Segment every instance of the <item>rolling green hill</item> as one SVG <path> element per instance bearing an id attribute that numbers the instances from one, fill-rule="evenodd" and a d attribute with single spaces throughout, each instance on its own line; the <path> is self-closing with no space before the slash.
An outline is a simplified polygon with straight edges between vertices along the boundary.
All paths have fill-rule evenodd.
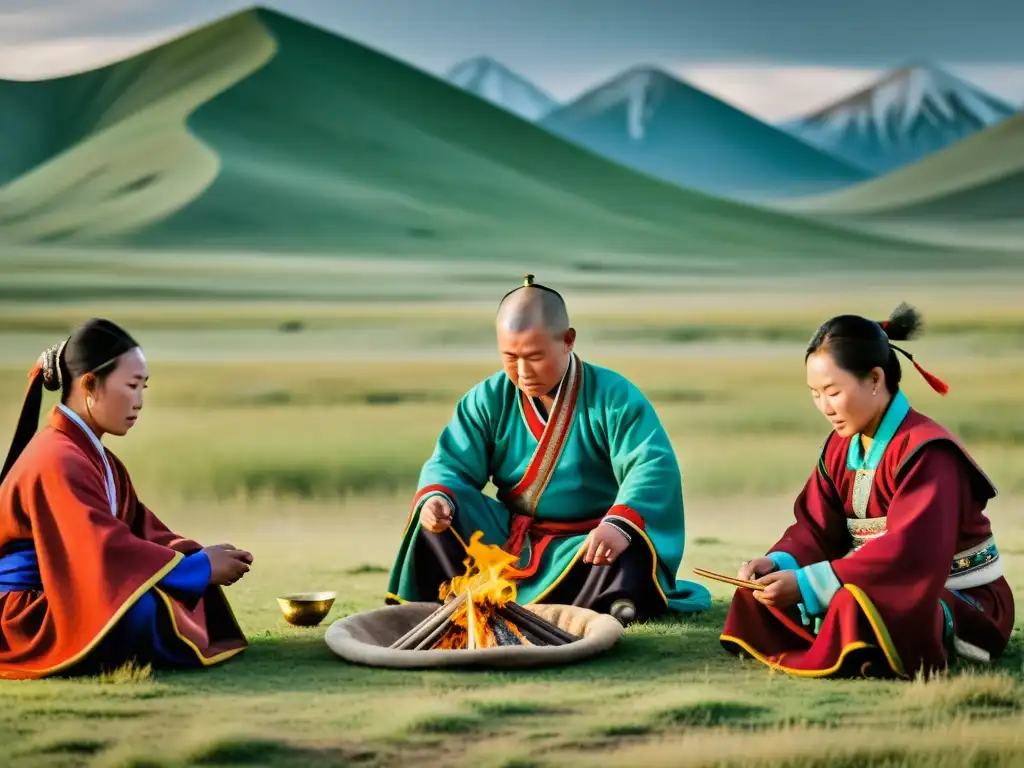
<path id="1" fill-rule="evenodd" d="M 779 209 L 885 233 L 891 233 L 921 240 L 978 247 L 999 247 L 1017 251 L 1024 250 L 1024 114 L 1008 119 L 911 165 L 884 176 L 833 193 L 776 202 Z"/>
<path id="2" fill-rule="evenodd" d="M 3 170 L 10 180 L 0 191 L 0 240 L 23 244 L 53 243 L 68 246 L 120 245 L 124 248 L 481 259 L 508 257 L 571 261 L 649 253 L 725 267 L 780 269 L 791 263 L 823 265 L 853 259 L 880 264 L 907 263 L 923 258 L 958 261 L 959 252 L 922 247 L 688 191 L 615 165 L 441 81 L 371 49 L 276 13 L 257 9 L 229 17 L 125 62 L 63 80 L 0 87 L 0 103 L 44 104 L 18 113 L 28 125 L 11 134 L 27 141 L 33 121 L 73 119 L 73 129 L 38 142 L 31 171 L 20 166 L 9 149 Z"/>

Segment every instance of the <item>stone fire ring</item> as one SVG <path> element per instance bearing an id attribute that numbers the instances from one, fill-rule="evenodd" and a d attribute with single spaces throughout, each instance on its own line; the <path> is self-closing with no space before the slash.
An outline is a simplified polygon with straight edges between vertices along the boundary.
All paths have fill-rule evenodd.
<path id="1" fill-rule="evenodd" d="M 616 643 L 624 632 L 623 626 L 613 616 L 574 606 L 553 604 L 524 605 L 527 610 L 582 639 L 560 646 L 508 646 L 467 650 L 397 650 L 387 647 L 439 608 L 439 604 L 417 602 L 383 607 L 345 617 L 333 623 L 326 632 L 325 642 L 333 652 L 348 662 L 368 666 L 403 669 L 467 667 L 520 668 L 552 666 L 573 663 L 606 651 Z"/>

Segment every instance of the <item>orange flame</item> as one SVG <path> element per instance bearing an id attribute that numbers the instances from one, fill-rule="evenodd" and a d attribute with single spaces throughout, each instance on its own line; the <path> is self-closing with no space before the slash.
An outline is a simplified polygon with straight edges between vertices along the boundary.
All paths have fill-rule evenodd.
<path id="1" fill-rule="evenodd" d="M 496 609 L 516 599 L 516 583 L 504 577 L 506 570 L 516 563 L 518 558 L 507 553 L 498 546 L 482 543 L 483 531 L 475 531 L 467 544 L 466 573 L 441 586 L 440 594 L 441 600 L 467 593 L 468 597 L 464 606 L 457 610 L 451 619 L 453 626 L 434 647 L 440 649 L 466 649 L 495 647 L 499 644 L 492 623 L 496 617 Z M 508 628 L 523 645 L 529 643 L 517 628 L 509 624 Z"/>
<path id="2" fill-rule="evenodd" d="M 467 570 L 464 575 L 455 577 L 450 583 L 442 585 L 440 592 L 441 599 L 469 592 L 473 602 L 494 604 L 500 606 L 516 598 L 516 583 L 503 577 L 506 570 L 517 562 L 518 558 L 507 553 L 498 546 L 482 543 L 483 531 L 476 531 L 472 535 L 469 543 L 466 548 L 468 557 L 464 561 Z"/>

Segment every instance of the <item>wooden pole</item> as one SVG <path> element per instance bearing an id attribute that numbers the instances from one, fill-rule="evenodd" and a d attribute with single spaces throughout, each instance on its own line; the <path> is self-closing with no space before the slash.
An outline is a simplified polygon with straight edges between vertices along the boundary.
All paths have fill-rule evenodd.
<path id="1" fill-rule="evenodd" d="M 514 602 L 509 602 L 503 608 L 513 617 L 516 624 L 522 628 L 528 629 L 535 634 L 542 634 L 555 637 L 562 642 L 551 644 L 564 644 L 573 642 L 581 638 L 570 633 L 543 619 L 533 612 Z"/>
<path id="2" fill-rule="evenodd" d="M 393 649 L 409 650 L 414 648 L 439 627 L 445 625 L 456 612 L 466 601 L 468 595 L 462 594 L 440 607 L 398 639 L 388 646 Z"/>

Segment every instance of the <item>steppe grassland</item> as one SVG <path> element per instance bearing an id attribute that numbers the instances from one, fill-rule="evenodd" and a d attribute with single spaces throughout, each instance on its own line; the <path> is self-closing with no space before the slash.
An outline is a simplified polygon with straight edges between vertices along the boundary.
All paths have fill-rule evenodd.
<path id="1" fill-rule="evenodd" d="M 258 567 L 229 593 L 253 646 L 244 658 L 201 675 L 124 671 L 103 680 L 8 684 L 0 727 L 25 764 L 367 764 L 402 764 L 561 765 L 583 749 L 596 764 L 735 765 L 1010 765 L 1021 756 L 1021 656 L 1018 642 L 994 671 L 959 670 L 949 679 L 926 684 L 832 683 L 790 680 L 725 655 L 716 642 L 730 590 L 713 586 L 716 608 L 705 618 L 632 627 L 611 654 L 578 666 L 539 673 L 392 673 L 346 666 L 321 643 L 324 627 L 345 614 L 378 606 L 419 468 L 462 391 L 497 367 L 489 326 L 494 304 L 390 302 L 373 304 L 122 302 L 99 305 L 7 304 L 0 311 L 2 423 L 14 425 L 32 358 L 81 318 L 100 313 L 123 322 L 147 347 L 153 376 L 142 421 L 130 437 L 107 442 L 126 462 L 145 501 L 174 527 L 209 542 L 227 540 L 254 550 Z M 802 348 L 818 323 L 836 312 L 855 311 L 881 317 L 904 297 L 922 309 L 930 333 L 910 347 L 925 366 L 952 384 L 950 397 L 939 398 L 909 369 L 905 386 L 913 404 L 957 430 L 1003 492 L 990 508 L 1012 580 L 1024 556 L 1020 501 L 1024 487 L 1023 310 L 1015 306 L 1011 285 L 968 286 L 934 280 L 925 291 L 903 283 L 862 292 L 824 283 L 811 292 L 759 285 L 684 291 L 673 296 L 569 293 L 584 358 L 622 371 L 650 396 L 668 429 L 683 466 L 688 540 L 682 575 L 695 565 L 727 571 L 772 543 L 789 518 L 793 497 L 810 472 L 826 428 L 803 385 Z M 297 589 L 337 589 L 340 597 L 324 625 L 309 632 L 284 625 L 274 595 Z"/>

